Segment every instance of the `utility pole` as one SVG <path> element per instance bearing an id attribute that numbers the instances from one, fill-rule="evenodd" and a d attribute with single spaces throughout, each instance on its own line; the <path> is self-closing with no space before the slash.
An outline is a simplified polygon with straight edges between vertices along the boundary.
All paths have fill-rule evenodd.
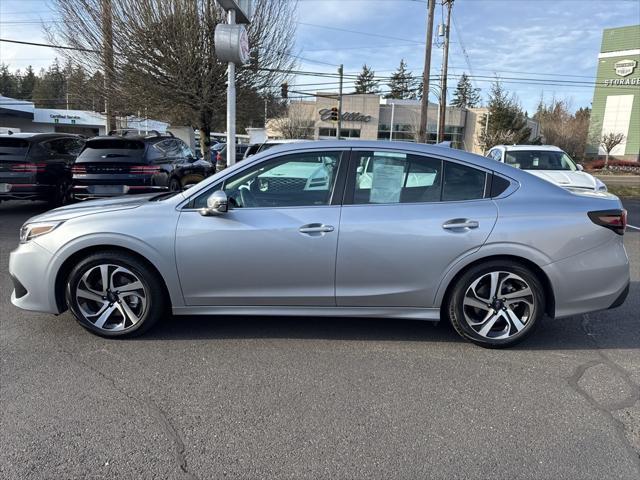
<path id="1" fill-rule="evenodd" d="M 235 145 L 236 139 L 236 98 L 235 75 L 235 62 L 228 62 L 227 107 L 227 153 L 227 166 L 235 165 L 236 155 L 236 149 Z M 236 13 L 235 9 L 229 9 L 227 12 L 227 24 L 232 25 L 236 23 Z"/>
<path id="2" fill-rule="evenodd" d="M 447 2 L 447 17 L 445 31 L 445 36 L 443 57 L 441 87 L 439 120 L 438 137 L 438 144 L 444 140 L 446 113 L 447 87 L 448 63 L 450 29 L 451 13 L 454 0 L 442 0 Z"/>
<path id="3" fill-rule="evenodd" d="M 425 57 L 423 73 L 423 88 L 421 102 L 420 122 L 418 138 L 418 143 L 427 143 L 428 102 L 429 90 L 429 80 L 431 64 L 431 56 L 433 33 L 433 25 L 435 6 L 435 0 L 428 0 L 428 8 L 427 27 L 426 38 Z"/>
<path id="4" fill-rule="evenodd" d="M 104 83 L 106 128 L 106 133 L 116 129 L 116 124 L 115 117 L 112 110 L 111 99 L 113 95 L 113 79 L 114 67 L 113 44 L 112 6 L 112 0 L 102 0 L 102 29 L 103 51 Z"/>
<path id="5" fill-rule="evenodd" d="M 264 100 L 264 126 L 266 130 L 267 124 L 267 119 L 268 111 L 267 113 L 268 104 L 268 100 L 266 97 Z"/>
<path id="6" fill-rule="evenodd" d="M 338 116 L 338 120 L 336 132 L 336 137 L 339 141 L 341 137 L 342 117 L 343 91 L 343 64 L 341 64 L 338 69 L 339 77 L 339 97 Z"/>

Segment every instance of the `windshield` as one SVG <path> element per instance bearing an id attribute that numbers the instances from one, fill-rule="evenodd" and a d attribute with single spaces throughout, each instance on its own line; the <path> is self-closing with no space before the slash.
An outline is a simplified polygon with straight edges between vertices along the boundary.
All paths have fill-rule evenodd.
<path id="1" fill-rule="evenodd" d="M 516 151 L 507 151 L 505 157 L 505 163 L 517 168 L 525 170 L 555 170 L 576 171 L 577 167 L 573 160 L 565 153 L 561 151 L 533 150 L 518 150 Z"/>

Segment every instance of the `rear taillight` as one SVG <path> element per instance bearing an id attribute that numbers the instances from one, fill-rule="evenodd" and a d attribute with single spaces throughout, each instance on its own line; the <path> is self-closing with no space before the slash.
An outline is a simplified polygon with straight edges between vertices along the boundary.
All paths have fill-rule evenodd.
<path id="1" fill-rule="evenodd" d="M 216 158 L 216 162 L 218 162 L 218 163 L 222 161 L 222 155 L 218 152 L 217 151 Z"/>
<path id="2" fill-rule="evenodd" d="M 19 163 L 17 164 L 13 164 L 11 168 L 13 172 L 26 173 L 41 173 L 45 172 L 46 168 L 46 163 Z"/>
<path id="3" fill-rule="evenodd" d="M 588 212 L 589 218 L 596 224 L 612 230 L 619 235 L 623 235 L 625 231 L 627 223 L 627 211 L 623 208 L 618 210 L 608 210 Z"/>
<path id="4" fill-rule="evenodd" d="M 81 165 L 73 165 L 71 171 L 72 169 L 72 174 L 76 175 L 77 174 L 86 174 L 86 167 Z"/>
<path id="5" fill-rule="evenodd" d="M 131 167 L 130 168 L 130 173 L 133 174 L 143 174 L 152 175 L 160 172 L 161 170 L 159 167 L 155 166 L 136 165 Z"/>

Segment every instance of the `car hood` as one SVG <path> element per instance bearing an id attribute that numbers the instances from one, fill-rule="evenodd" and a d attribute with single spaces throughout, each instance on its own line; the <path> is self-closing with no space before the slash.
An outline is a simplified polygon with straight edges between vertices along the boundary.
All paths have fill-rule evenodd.
<path id="1" fill-rule="evenodd" d="M 585 188 L 593 190 L 597 190 L 597 185 L 594 177 L 586 172 L 578 171 L 545 170 L 525 170 L 529 173 L 562 187 L 581 188 Z"/>
<path id="2" fill-rule="evenodd" d="M 90 200 L 54 209 L 29 219 L 27 223 L 37 221 L 64 220 L 97 213 L 102 213 L 110 211 L 136 208 L 148 202 L 150 198 L 157 195 L 157 193 L 128 196 L 123 196 L 110 199 Z"/>

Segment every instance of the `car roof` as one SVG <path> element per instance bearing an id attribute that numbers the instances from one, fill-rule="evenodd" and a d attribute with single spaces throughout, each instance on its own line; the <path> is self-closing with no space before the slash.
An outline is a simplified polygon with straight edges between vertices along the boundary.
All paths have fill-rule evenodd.
<path id="1" fill-rule="evenodd" d="M 36 141 L 52 139 L 61 138 L 80 138 L 79 135 L 66 133 L 39 133 L 35 132 L 31 133 L 27 132 L 19 132 L 21 133 L 5 134 L 0 134 L 0 138 L 18 138 Z"/>
<path id="2" fill-rule="evenodd" d="M 500 147 L 508 151 L 529 151 L 533 150 L 544 151 L 558 151 L 562 152 L 563 150 L 556 146 L 550 145 L 497 145 L 492 148 Z"/>
<path id="3" fill-rule="evenodd" d="M 120 135 L 102 135 L 89 138 L 88 141 L 99 140 L 104 140 L 127 141 L 132 140 L 136 141 L 147 142 L 160 141 L 170 139 L 177 139 L 170 135 L 140 135 L 128 135 L 124 136 Z"/>

